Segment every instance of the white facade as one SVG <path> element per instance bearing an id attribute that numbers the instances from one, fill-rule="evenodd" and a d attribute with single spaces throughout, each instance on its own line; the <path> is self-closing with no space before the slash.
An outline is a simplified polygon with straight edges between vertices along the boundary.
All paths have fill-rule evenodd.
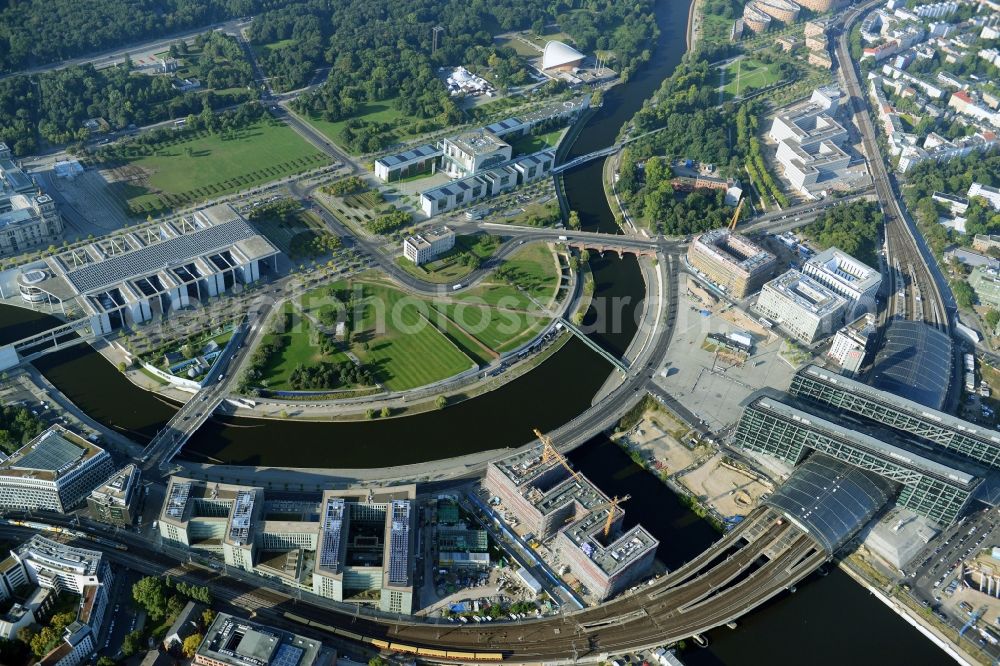
<path id="1" fill-rule="evenodd" d="M 512 147 L 492 133 L 485 130 L 478 130 L 443 139 L 442 147 L 442 167 L 450 176 L 459 178 L 476 175 L 481 172 L 499 166 L 512 158 Z"/>
<path id="2" fill-rule="evenodd" d="M 0 465 L 0 507 L 23 509 L 46 509 L 63 513 L 84 501 L 90 492 L 114 472 L 113 460 L 106 451 L 56 424 L 16 452 Z"/>
<path id="3" fill-rule="evenodd" d="M 808 344 L 831 334 L 841 324 L 847 305 L 846 300 L 814 279 L 795 270 L 790 270 L 764 285 L 755 307 L 761 314 L 782 327 L 787 333 Z"/>
<path id="4" fill-rule="evenodd" d="M 63 222 L 51 197 L 41 193 L 37 186 L 13 160 L 11 151 L 5 143 L 0 143 L 0 254 L 14 254 L 50 245 L 59 240 L 63 232 Z"/>
<path id="5" fill-rule="evenodd" d="M 987 200 L 990 206 L 996 210 L 1000 210 L 1000 189 L 973 182 L 967 193 L 967 197 L 971 199 L 974 197 L 981 197 Z"/>
<path id="6" fill-rule="evenodd" d="M 875 298 L 881 283 L 881 276 L 879 272 L 835 247 L 831 247 L 808 260 L 803 266 L 804 273 L 848 300 L 849 311 L 859 307 L 869 310 L 875 310 Z"/>
<path id="7" fill-rule="evenodd" d="M 415 264 L 420 265 L 429 261 L 452 249 L 455 244 L 455 233 L 446 226 L 429 230 L 406 238 L 403 242 L 403 248 L 404 256 Z"/>
<path id="8" fill-rule="evenodd" d="M 854 322 L 838 330 L 834 337 L 829 350 L 826 355 L 836 362 L 849 376 L 857 373 L 860 369 L 866 354 L 869 340 L 875 329 L 873 315 L 867 314 Z"/>

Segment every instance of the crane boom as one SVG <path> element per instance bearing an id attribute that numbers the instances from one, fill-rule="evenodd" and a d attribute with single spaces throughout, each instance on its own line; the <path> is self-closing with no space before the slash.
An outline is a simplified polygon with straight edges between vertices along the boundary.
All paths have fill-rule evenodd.
<path id="1" fill-rule="evenodd" d="M 746 198 L 741 198 L 738 204 L 729 224 L 728 229 L 731 231 L 735 229 L 739 220 L 740 214 L 745 202 Z"/>
<path id="2" fill-rule="evenodd" d="M 556 459 L 570 474 L 575 480 L 579 480 L 579 473 L 571 467 L 563 455 L 558 452 L 553 443 L 550 437 L 549 437 L 536 428 L 533 431 L 535 435 L 543 443 L 542 462 L 546 463 Z"/>

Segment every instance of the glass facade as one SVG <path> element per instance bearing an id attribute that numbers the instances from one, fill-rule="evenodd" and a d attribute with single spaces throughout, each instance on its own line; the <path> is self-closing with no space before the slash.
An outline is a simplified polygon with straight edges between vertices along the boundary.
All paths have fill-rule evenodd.
<path id="1" fill-rule="evenodd" d="M 812 451 L 818 451 L 859 468 L 875 473 L 902 486 L 897 499 L 898 504 L 946 525 L 957 517 L 968 501 L 977 484 L 976 479 L 957 471 L 952 474 L 942 465 L 921 463 L 917 456 L 906 456 L 879 446 L 875 440 L 860 433 L 853 433 L 811 414 L 794 409 L 771 398 L 758 397 L 747 405 L 734 434 L 734 443 L 748 450 L 771 455 L 793 465 L 798 464 Z"/>

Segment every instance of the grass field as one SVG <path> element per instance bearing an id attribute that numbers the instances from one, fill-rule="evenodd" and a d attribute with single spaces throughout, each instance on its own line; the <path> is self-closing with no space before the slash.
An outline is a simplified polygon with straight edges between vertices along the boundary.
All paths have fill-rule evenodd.
<path id="1" fill-rule="evenodd" d="M 386 123 L 393 126 L 392 133 L 396 139 L 402 139 L 413 135 L 418 122 L 428 123 L 426 120 L 421 121 L 408 116 L 393 107 L 393 99 L 363 103 L 354 116 L 331 122 L 317 117 L 309 117 L 308 122 L 333 142 L 346 150 L 350 150 L 343 136 L 343 132 L 348 122 L 352 120 L 359 120 L 363 123 Z"/>
<path id="2" fill-rule="evenodd" d="M 472 365 L 471 360 L 424 317 L 421 311 L 430 312 L 414 299 L 391 287 L 374 283 L 364 283 L 365 301 L 361 322 L 355 322 L 352 345 L 357 356 L 371 368 L 379 382 L 393 390 L 403 390 L 418 387 L 444 379 L 469 369 Z M 383 330 L 376 329 L 381 325 Z"/>
<path id="3" fill-rule="evenodd" d="M 397 259 L 397 264 L 411 275 L 438 284 L 448 284 L 459 280 L 472 272 L 471 268 L 462 262 L 465 253 L 471 253 L 483 260 L 489 257 L 500 244 L 495 241 L 491 242 L 491 237 L 485 234 L 457 235 L 455 246 L 452 250 L 432 261 L 419 266 L 404 257 Z"/>
<path id="4" fill-rule="evenodd" d="M 779 80 L 778 63 L 765 64 L 753 59 L 744 58 L 733 63 L 722 69 L 725 73 L 725 82 L 724 91 L 728 97 L 740 96 L 748 87 L 759 88 L 769 86 Z"/>
<path id="5" fill-rule="evenodd" d="M 556 146 L 565 128 L 560 128 L 543 134 L 537 135 L 530 134 L 514 139 L 510 143 L 514 155 L 531 154 L 552 147 Z"/>
<path id="6" fill-rule="evenodd" d="M 312 326 L 309 320 L 303 317 L 290 303 L 286 303 L 283 312 L 291 315 L 291 325 L 288 330 L 279 335 L 284 338 L 285 344 L 281 353 L 271 356 L 264 368 L 262 376 L 268 388 L 276 390 L 290 390 L 289 379 L 293 370 L 299 365 L 311 366 L 323 362 L 341 363 L 349 360 L 345 354 L 339 353 L 329 356 L 320 353 L 318 346 L 311 339 Z M 272 338 L 275 334 L 268 334 L 265 339 Z"/>
<path id="7" fill-rule="evenodd" d="M 159 213 L 174 207 L 244 189 L 328 164 L 329 160 L 301 138 L 287 126 L 262 122 L 227 136 L 202 132 L 175 142 L 162 144 L 149 155 L 137 155 L 129 160 L 128 170 L 140 169 L 146 178 L 128 184 L 120 182 L 115 185 L 133 214 Z"/>

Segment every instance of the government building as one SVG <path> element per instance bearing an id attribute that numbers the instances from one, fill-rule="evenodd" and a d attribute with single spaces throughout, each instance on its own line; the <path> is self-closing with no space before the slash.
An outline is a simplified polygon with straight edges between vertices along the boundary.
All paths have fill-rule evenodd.
<path id="1" fill-rule="evenodd" d="M 688 249 L 687 262 L 720 289 L 733 298 L 741 299 L 757 291 L 766 280 L 770 278 L 776 265 L 775 256 L 752 242 L 744 236 L 733 233 L 726 229 L 718 229 L 700 234 L 693 239 Z"/>
<path id="2" fill-rule="evenodd" d="M 259 487 L 204 482 L 172 476 L 157 526 L 162 537 L 171 543 L 212 554 L 230 565 L 333 600 L 369 605 L 387 612 L 411 614 L 413 601 L 414 544 L 417 514 L 415 485 L 371 490 L 331 490 L 313 493 L 284 494 L 272 499 Z"/>
<path id="3" fill-rule="evenodd" d="M 64 228 L 63 222 L 51 197 L 41 192 L 34 183 L 13 160 L 11 151 L 6 144 L 0 142 L 0 255 L 14 254 L 47 247 L 60 241 Z"/>

